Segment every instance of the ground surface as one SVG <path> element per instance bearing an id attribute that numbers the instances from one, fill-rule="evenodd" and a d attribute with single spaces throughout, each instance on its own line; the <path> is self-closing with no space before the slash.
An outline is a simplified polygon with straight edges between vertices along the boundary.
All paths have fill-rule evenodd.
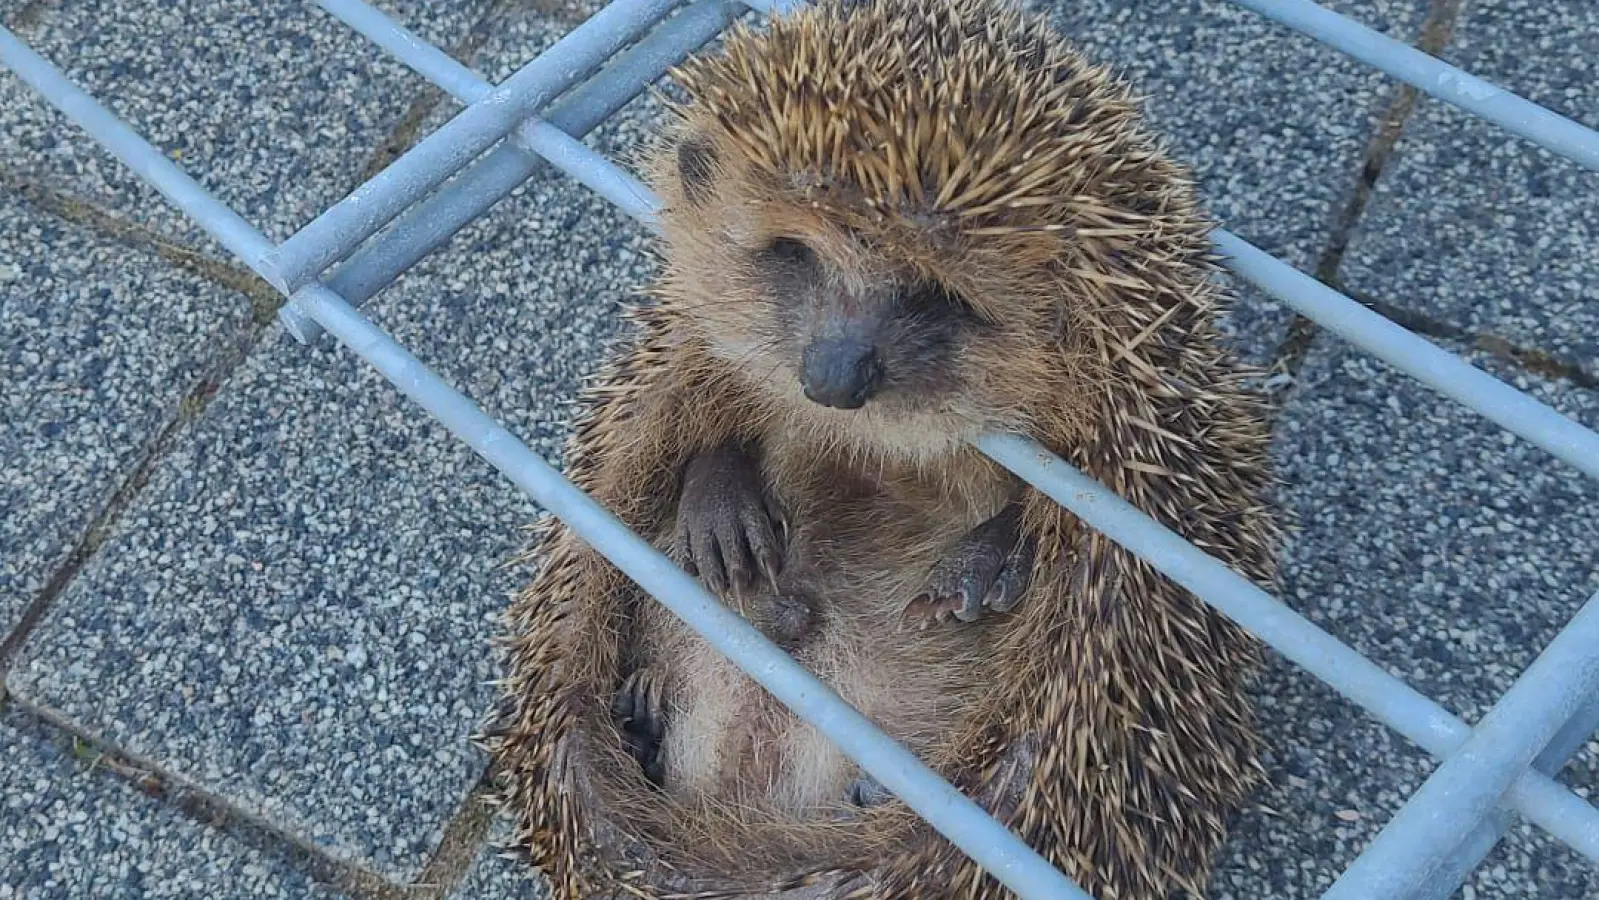
<path id="1" fill-rule="evenodd" d="M 489 621 L 526 573 L 507 567 L 533 505 L 349 354 L 328 342 L 302 348 L 272 324 L 277 296 L 8 73 L 0 75 L 0 449 L 0 897 L 536 897 L 539 881 L 494 854 L 499 828 L 479 803 L 484 760 L 465 740 L 490 698 Z M 1121 66 L 1149 97 L 1151 118 L 1199 173 L 1211 208 L 1231 230 L 1383 311 L 1592 428 L 1599 418 L 1599 178 L 1228 3 L 1036 0 L 1097 57 Z M 1279 370 L 1275 449 L 1298 528 L 1286 553 L 1285 600 L 1461 716 L 1477 718 L 1599 584 L 1598 485 L 1245 289 L 1232 329 L 1241 354 Z M 264 16 L 252 3 L 0 2 L 2 20 L 273 239 L 283 239 L 458 109 L 311 4 Z M 553 461 L 568 402 L 616 326 L 615 311 L 652 269 L 643 230 L 582 188 L 541 174 L 366 306 L 368 314 Z M 1258 689 L 1272 780 L 1243 819 L 1217 873 L 1217 898 L 1315 898 L 1431 769 L 1424 756 L 1275 656 Z M 1332 7 L 1581 121 L 1599 127 L 1599 8 L 1583 0 L 1341 0 Z M 594 8 L 514 0 L 386 0 L 378 5 L 492 79 L 504 78 Z M 1520 824 L 1458 897 L 1599 897 L 1599 873 L 1565 849 Z M 641 100 L 588 139 L 609 154 L 627 154 L 646 136 L 657 107 Z M 1564 776 L 1585 796 L 1599 781 L 1591 743 Z"/>

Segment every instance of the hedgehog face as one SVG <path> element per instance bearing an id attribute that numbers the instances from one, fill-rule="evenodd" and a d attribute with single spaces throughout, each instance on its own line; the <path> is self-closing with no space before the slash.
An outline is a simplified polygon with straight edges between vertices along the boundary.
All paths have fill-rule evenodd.
<path id="1" fill-rule="evenodd" d="M 1052 268 L 1060 238 L 1051 231 L 987 238 L 918 217 L 878 217 L 868 207 L 814 202 L 816 173 L 788 172 L 775 178 L 728 151 L 722 141 L 690 128 L 658 155 L 653 178 L 662 195 L 668 291 L 680 320 L 709 352 L 769 399 L 791 422 L 860 448 L 925 459 L 955 450 L 983 429 L 1022 427 L 1042 402 L 1058 404 L 1069 390 L 1037 361 L 1062 357 L 1061 314 Z"/>
<path id="2" fill-rule="evenodd" d="M 671 277 L 686 299 L 677 308 L 713 353 L 790 411 L 823 426 L 864 433 L 883 428 L 966 433 L 999 417 L 1012 403 L 1000 397 L 983 397 L 980 387 L 993 350 L 1006 346 L 1006 332 L 966 294 L 870 230 L 844 225 L 790 194 L 726 174 L 703 143 L 691 138 L 678 144 L 665 224 Z"/>
<path id="3" fill-rule="evenodd" d="M 936 404 L 940 398 L 959 391 L 964 382 L 959 373 L 959 352 L 982 324 L 956 293 L 935 281 L 896 270 L 891 260 L 876 258 L 855 239 L 815 240 L 789 234 L 775 234 L 749 252 L 749 294 L 759 302 L 752 304 L 746 331 L 770 349 L 762 355 L 777 377 L 791 378 L 808 401 L 836 410 L 857 410 L 871 403 L 875 408 L 919 410 Z M 828 254 L 828 246 L 846 242 L 848 253 Z"/>

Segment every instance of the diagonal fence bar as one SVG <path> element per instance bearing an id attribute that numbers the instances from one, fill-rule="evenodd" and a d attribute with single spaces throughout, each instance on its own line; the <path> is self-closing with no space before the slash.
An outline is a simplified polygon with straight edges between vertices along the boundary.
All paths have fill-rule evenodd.
<path id="1" fill-rule="evenodd" d="M 503 144 L 470 165 L 433 194 L 405 211 L 388 231 L 353 252 L 326 281 L 337 293 L 359 306 L 532 176 L 546 163 L 512 141 Z M 583 137 L 695 50 L 709 41 L 749 7 L 738 0 L 697 0 L 610 61 L 600 73 L 570 91 L 550 109 L 545 121 L 576 139 Z M 290 298 L 277 315 L 287 331 L 303 343 L 313 341 L 323 329 L 301 311 L 297 300 Z M 416 40 L 407 31 L 405 40 Z"/>
<path id="2" fill-rule="evenodd" d="M 1411 85 L 1432 96 L 1497 125 L 1592 170 L 1599 171 L 1599 132 L 1466 72 L 1412 46 L 1385 35 L 1309 0 L 1230 0 L 1236 4 L 1308 36 Z"/>
<path id="3" fill-rule="evenodd" d="M 360 0 L 315 0 L 319 5 L 466 104 L 476 103 L 494 90 L 494 86 L 467 67 L 410 33 L 387 15 Z M 534 115 L 523 120 L 510 135 L 512 143 L 544 159 L 552 166 L 636 218 L 646 218 L 653 213 L 652 199 L 640 193 L 637 181 L 560 128 Z"/>
<path id="4" fill-rule="evenodd" d="M 1414 896 L 1413 900 L 1449 900 L 1456 890 L 1482 862 L 1508 829 L 1513 818 L 1512 811 L 1502 806 L 1492 811 L 1436 870 L 1424 888 Z M 1532 769 L 1553 777 L 1599 728 L 1599 694 L 1589 698 L 1586 706 L 1575 714 L 1534 763 Z"/>
<path id="5" fill-rule="evenodd" d="M 892 738 L 664 555 L 571 482 L 384 332 L 324 285 L 315 282 L 300 290 L 308 314 L 548 511 L 553 514 L 799 716 L 813 726 L 1004 885 L 1026 900 L 1094 900 L 1032 849 Z M 232 239 L 255 256 L 252 268 L 265 278 L 261 248 L 270 244 L 236 215 L 1 25 L 0 60 L 116 155 L 155 175 L 158 189 L 208 231 L 216 226 L 228 229 Z"/>
<path id="6" fill-rule="evenodd" d="M 1599 593 L 1594 594 L 1475 727 L 1470 737 L 1431 774 L 1323 896 L 1323 900 L 1365 900 L 1376 897 L 1407 898 L 1424 886 L 1424 881 L 1495 808 L 1513 781 L 1528 769 L 1557 733 L 1599 690 Z"/>
<path id="7" fill-rule="evenodd" d="M 1032 440 L 1014 435 L 990 434 L 976 440 L 978 449 L 1220 612 L 1438 758 L 1447 758 L 1469 739 L 1471 729 L 1436 703 L 1244 578 Z M 1590 859 L 1599 862 L 1599 811 L 1541 773 L 1523 773 L 1507 795 L 1517 810 Z"/>
<path id="8" fill-rule="evenodd" d="M 285 294 L 290 294 L 339 260 L 415 202 L 516 127 L 523 118 L 600 67 L 606 59 L 668 14 L 681 0 L 613 0 L 545 51 L 279 245 L 267 261 L 272 274 L 262 276 Z"/>

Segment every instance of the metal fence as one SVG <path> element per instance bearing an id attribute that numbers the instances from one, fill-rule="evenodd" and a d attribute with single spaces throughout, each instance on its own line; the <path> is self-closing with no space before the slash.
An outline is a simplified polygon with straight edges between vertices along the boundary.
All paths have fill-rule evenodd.
<path id="1" fill-rule="evenodd" d="M 281 244 L 274 245 L 2 26 L 0 60 L 288 298 L 279 315 L 287 330 L 304 342 L 330 332 L 605 556 L 1022 898 L 1089 897 L 1061 874 L 574 485 L 357 311 L 363 303 L 548 163 L 652 227 L 657 200 L 647 188 L 579 140 L 680 61 L 748 11 L 780 15 L 794 5 L 777 0 L 614 0 L 500 84 L 493 85 L 360 0 L 315 1 L 466 105 L 454 118 Z M 1599 862 L 1599 811 L 1551 778 L 1599 725 L 1599 593 L 1592 598 L 1474 728 L 1029 439 L 993 433 L 977 440 L 979 449 L 1441 760 L 1439 766 L 1323 896 L 1332 900 L 1448 897 L 1503 835 L 1514 812 L 1542 827 L 1592 861 Z M 1222 229 L 1213 238 L 1231 270 L 1313 321 L 1577 468 L 1599 479 L 1599 435 Z M 1598 172 L 1598 133 L 1306 0 L 1231 0 Z"/>

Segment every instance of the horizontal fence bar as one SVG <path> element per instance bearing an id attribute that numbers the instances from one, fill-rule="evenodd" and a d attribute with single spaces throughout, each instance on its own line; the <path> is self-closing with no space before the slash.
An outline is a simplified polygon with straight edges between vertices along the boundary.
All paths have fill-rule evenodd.
<path id="1" fill-rule="evenodd" d="M 1495 808 L 1513 781 L 1524 773 L 1548 744 L 1599 689 L 1599 595 L 1594 594 L 1475 727 L 1470 737 L 1431 774 L 1329 889 L 1322 900 L 1366 900 L 1377 897 L 1408 898 L 1423 887 L 1426 880 Z"/>
<path id="2" fill-rule="evenodd" d="M 492 89 L 489 83 L 441 49 L 404 28 L 384 12 L 360 0 L 312 0 L 320 7 L 375 43 L 423 77 L 454 97 L 468 103 L 478 101 Z"/>
<path id="3" fill-rule="evenodd" d="M 669 13 L 681 0 L 614 0 L 535 58 L 282 243 L 268 261 L 273 275 L 267 280 L 287 295 L 314 278 L 423 196 L 499 140 L 542 105 L 598 69 L 607 58 Z"/>
<path id="4" fill-rule="evenodd" d="M 743 618 L 717 600 L 702 585 L 580 489 L 326 286 L 312 283 L 301 290 L 306 312 L 472 449 L 619 568 L 804 721 L 817 728 L 872 777 L 902 800 L 993 876 L 1025 899 L 1094 900 L 1042 857 L 892 738 Z M 133 157 L 148 163 L 184 202 L 177 205 L 209 230 L 221 204 L 125 125 L 104 131 L 86 128 L 101 143 L 114 139 Z M 84 119 L 100 126 L 120 122 L 0 25 L 0 61 L 15 69 L 19 62 L 32 68 L 46 100 L 57 106 L 68 97 Z M 245 246 L 258 247 L 267 241 L 259 232 L 238 236 Z M 251 266 L 264 278 L 267 265 L 257 257 Z M 165 164 L 157 167 L 151 153 Z"/>
<path id="5" fill-rule="evenodd" d="M 387 231 L 353 252 L 326 282 L 337 292 L 358 307 L 537 172 L 546 163 L 514 140 L 495 148 L 441 187 L 437 192 L 406 210 Z M 574 138 L 581 138 L 716 35 L 749 7 L 737 0 L 701 0 L 684 8 L 616 57 L 589 80 L 570 90 L 549 111 L 544 121 Z M 292 297 L 278 312 L 286 331 L 302 342 L 310 342 L 322 333 L 320 325 L 300 311 L 299 302 Z M 624 177 L 632 178 L 606 159 L 605 163 Z M 408 32 L 397 40 L 415 40 Z M 640 219 L 648 228 L 651 219 Z"/>
<path id="6" fill-rule="evenodd" d="M 1473 830 L 1416 895 L 1414 900 L 1450 900 L 1460 885 L 1476 870 L 1509 828 L 1514 816 L 1512 811 L 1501 806 Z M 1562 729 L 1534 763 L 1534 770 L 1553 777 L 1599 728 L 1599 695 L 1595 695 Z"/>
<path id="7" fill-rule="evenodd" d="M 1218 560 L 1211 557 L 1031 439 L 1013 435 L 988 434 L 975 441 L 982 452 L 1226 616 L 1438 758 L 1446 758 L 1466 742 L 1472 730 L 1436 703 L 1297 613 Z M 1527 817 L 1592 860 L 1599 861 L 1599 811 L 1543 774 L 1525 773 L 1507 794 L 1515 807 Z"/>
<path id="8" fill-rule="evenodd" d="M 1588 475 L 1599 479 L 1599 434 L 1437 346 L 1222 228 L 1213 230 L 1212 240 L 1232 271 L 1319 324 L 1436 391 L 1464 405 L 1545 450 Z"/>
<path id="9" fill-rule="evenodd" d="M 1404 42 L 1394 39 L 1309 0 L 1230 0 L 1234 3 L 1330 46 L 1411 85 L 1429 95 L 1486 120 L 1589 169 L 1599 171 L 1599 132 L 1451 65 Z"/>

